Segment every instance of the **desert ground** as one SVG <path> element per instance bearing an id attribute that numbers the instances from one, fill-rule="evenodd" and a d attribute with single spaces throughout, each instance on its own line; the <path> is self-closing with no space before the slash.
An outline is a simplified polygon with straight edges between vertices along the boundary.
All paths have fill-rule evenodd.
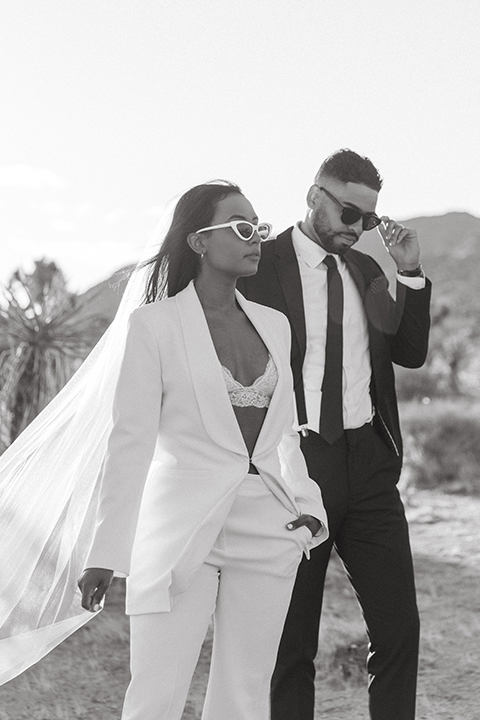
<path id="1" fill-rule="evenodd" d="M 480 720 L 480 498 L 417 490 L 406 493 L 404 497 L 410 524 L 422 625 L 422 638 L 418 694 L 417 720 Z M 117 579 L 112 587 L 104 610 L 99 617 L 80 630 L 38 664 L 0 689 L 0 720 L 119 720 L 123 695 L 128 679 L 128 622 L 123 613 L 123 582 Z M 320 650 L 317 662 L 317 701 L 316 720 L 368 720 L 365 663 L 367 647 L 362 620 L 356 601 L 340 562 L 333 556 L 329 569 L 325 609 L 320 636 Z M 204 644 L 182 720 L 199 720 L 207 678 L 211 637 L 210 632 Z"/>

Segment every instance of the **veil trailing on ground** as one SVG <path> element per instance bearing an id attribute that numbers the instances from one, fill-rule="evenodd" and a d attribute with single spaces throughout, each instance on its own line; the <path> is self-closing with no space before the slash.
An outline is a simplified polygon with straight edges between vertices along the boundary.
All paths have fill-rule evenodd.
<path id="1" fill-rule="evenodd" d="M 68 636 L 95 616 L 81 608 L 81 594 L 76 585 L 93 536 L 99 490 L 99 476 L 112 423 L 113 398 L 124 350 L 130 313 L 142 303 L 148 270 L 143 263 L 155 254 L 171 216 L 170 207 L 153 235 L 128 283 L 114 321 L 75 375 L 57 396 L 0 457 L 0 684 L 5 683 L 38 661 Z"/>

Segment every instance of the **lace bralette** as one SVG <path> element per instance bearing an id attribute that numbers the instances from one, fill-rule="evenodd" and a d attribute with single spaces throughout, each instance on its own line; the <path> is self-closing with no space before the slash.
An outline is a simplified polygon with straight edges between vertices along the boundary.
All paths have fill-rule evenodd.
<path id="1" fill-rule="evenodd" d="M 224 378 L 232 406 L 243 407 L 248 407 L 252 406 L 260 408 L 268 408 L 269 404 L 277 383 L 278 377 L 278 373 L 273 359 L 269 353 L 267 365 L 263 374 L 255 380 L 251 386 L 247 387 L 244 386 L 234 378 L 230 370 L 223 365 L 222 368 Z"/>

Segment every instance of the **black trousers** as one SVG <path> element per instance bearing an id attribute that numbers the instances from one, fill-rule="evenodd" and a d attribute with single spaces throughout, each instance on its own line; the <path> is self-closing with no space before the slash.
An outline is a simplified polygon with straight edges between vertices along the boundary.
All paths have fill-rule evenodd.
<path id="1" fill-rule="evenodd" d="M 315 667 L 325 577 L 332 546 L 339 553 L 362 609 L 370 644 L 367 664 L 369 676 L 369 707 L 371 720 L 414 720 L 419 638 L 419 623 L 411 552 L 404 509 L 396 486 L 400 471 L 400 461 L 377 434 L 371 424 L 358 429 L 345 431 L 344 436 L 330 447 L 316 432 L 301 440 L 311 479 L 319 483 L 329 518 L 330 538 L 311 552 L 310 560 L 303 559 L 300 565 L 279 649 L 276 668 L 272 679 L 271 720 L 313 720 L 315 693 L 314 687 Z"/>

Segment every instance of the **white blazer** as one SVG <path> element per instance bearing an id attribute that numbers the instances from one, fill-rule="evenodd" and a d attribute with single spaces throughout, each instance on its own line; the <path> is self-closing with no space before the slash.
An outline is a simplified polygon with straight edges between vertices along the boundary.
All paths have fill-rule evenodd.
<path id="1" fill-rule="evenodd" d="M 137 308 L 132 315 L 114 402 L 114 422 L 104 462 L 97 524 L 92 545 L 85 567 L 112 568 L 117 575 L 127 575 L 127 614 L 137 614 L 170 610 L 177 595 L 185 591 L 194 573 L 207 557 L 231 508 L 237 489 L 248 471 L 250 458 L 228 395 L 220 364 L 199 299 L 192 281 L 187 288 L 173 297 Z M 323 531 L 312 539 L 307 528 L 305 535 L 305 551 L 328 538 L 327 519 L 319 488 L 308 476 L 297 433 L 293 429 L 293 387 L 289 362 L 290 332 L 288 321 L 281 313 L 249 301 L 237 292 L 238 302 L 258 332 L 272 356 L 278 371 L 278 381 L 251 459 L 265 482 L 277 497 L 292 513 L 292 519 L 303 513 L 311 514 L 323 522 Z"/>

